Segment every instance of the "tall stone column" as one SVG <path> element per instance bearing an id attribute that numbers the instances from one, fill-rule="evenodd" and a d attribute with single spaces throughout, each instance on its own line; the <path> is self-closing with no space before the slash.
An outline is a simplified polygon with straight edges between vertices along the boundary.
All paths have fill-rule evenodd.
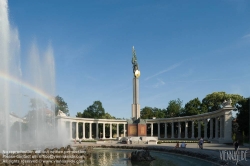
<path id="1" fill-rule="evenodd" d="M 133 79 L 133 97 L 132 112 L 132 117 L 136 119 L 138 119 L 140 116 L 140 111 L 139 96 L 139 79 L 135 77 Z"/>
<path id="2" fill-rule="evenodd" d="M 117 139 L 119 136 L 119 124 L 117 122 Z"/>
<path id="3" fill-rule="evenodd" d="M 223 124 L 222 116 L 220 116 L 220 139 L 224 138 L 222 136 L 222 122 Z"/>
<path id="4" fill-rule="evenodd" d="M 96 139 L 99 139 L 99 135 L 98 137 L 99 133 L 99 126 L 97 121 L 96 126 Z"/>
<path id="5" fill-rule="evenodd" d="M 199 119 L 198 121 L 198 137 L 200 140 L 201 136 L 201 124 Z"/>
<path id="6" fill-rule="evenodd" d="M 165 135 L 164 137 L 166 140 L 167 136 L 167 123 L 165 123 L 165 133 L 164 131 Z"/>
<path id="7" fill-rule="evenodd" d="M 185 121 L 185 139 L 189 138 L 188 137 L 188 123 L 189 122 Z"/>
<path id="8" fill-rule="evenodd" d="M 76 140 L 79 140 L 79 135 L 78 126 L 78 122 L 76 122 Z"/>
<path id="9" fill-rule="evenodd" d="M 103 123 L 103 139 L 105 139 L 105 123 Z"/>
<path id="10" fill-rule="evenodd" d="M 210 118 L 210 139 L 213 139 L 213 118 Z"/>
<path id="11" fill-rule="evenodd" d="M 171 138 L 174 138 L 174 122 L 172 122 L 171 127 L 172 131 L 171 129 Z"/>
<path id="12" fill-rule="evenodd" d="M 139 95 L 139 81 L 140 73 L 138 64 L 136 56 L 136 53 L 134 47 L 133 47 L 132 51 L 133 59 L 132 57 L 133 71 L 133 96 L 132 113 L 132 118 L 136 119 L 140 118 L 140 112 Z"/>
<path id="13" fill-rule="evenodd" d="M 181 124 L 182 123 L 178 122 L 178 138 L 181 138 Z"/>
<path id="14" fill-rule="evenodd" d="M 160 123 L 158 123 L 158 138 L 160 138 Z"/>
<path id="15" fill-rule="evenodd" d="M 73 122 L 69 121 L 69 125 L 70 133 L 70 138 L 72 141 L 72 123 Z"/>
<path id="16" fill-rule="evenodd" d="M 89 134 L 89 139 L 92 139 L 92 123 L 89 123 L 89 130 L 90 136 Z"/>
<path id="17" fill-rule="evenodd" d="M 194 135 L 194 121 L 192 121 L 192 137 L 190 138 L 194 139 L 195 138 Z"/>
<path id="18" fill-rule="evenodd" d="M 125 124 L 123 124 L 123 137 L 126 137 L 125 130 L 126 132 Z"/>
<path id="19" fill-rule="evenodd" d="M 110 123 L 110 137 L 112 140 L 112 123 Z"/>
<path id="20" fill-rule="evenodd" d="M 218 139 L 218 117 L 216 117 L 215 120 L 215 139 Z"/>
<path id="21" fill-rule="evenodd" d="M 83 138 L 81 139 L 85 139 L 85 122 L 83 122 Z"/>
<path id="22" fill-rule="evenodd" d="M 153 123 L 151 123 L 151 137 L 153 137 Z"/>
<path id="23" fill-rule="evenodd" d="M 207 136 L 207 119 L 205 119 L 204 122 L 204 139 L 208 139 Z"/>

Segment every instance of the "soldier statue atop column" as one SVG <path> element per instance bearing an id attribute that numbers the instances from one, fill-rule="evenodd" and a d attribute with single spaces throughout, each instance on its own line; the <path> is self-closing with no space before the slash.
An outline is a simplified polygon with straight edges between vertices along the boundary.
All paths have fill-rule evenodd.
<path id="1" fill-rule="evenodd" d="M 137 61 L 136 53 L 133 45 L 132 50 L 132 60 L 133 68 L 133 72 L 134 74 L 136 70 L 139 70 L 139 67 Z"/>

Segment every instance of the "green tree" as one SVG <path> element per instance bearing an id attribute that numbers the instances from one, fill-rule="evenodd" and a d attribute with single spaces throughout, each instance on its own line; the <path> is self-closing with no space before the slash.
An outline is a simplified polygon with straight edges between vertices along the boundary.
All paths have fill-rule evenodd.
<path id="1" fill-rule="evenodd" d="M 60 110 L 66 114 L 68 117 L 69 115 L 69 111 L 67 103 L 65 102 L 63 98 L 58 95 L 55 97 L 55 115 L 57 115 L 59 110 Z"/>
<path id="2" fill-rule="evenodd" d="M 87 118 L 91 118 L 102 119 L 105 115 L 105 109 L 103 107 L 101 102 L 99 101 L 94 101 L 94 103 L 88 107 L 88 108 L 83 111 L 82 116 L 82 117 Z"/>
<path id="3" fill-rule="evenodd" d="M 154 117 L 159 118 L 164 118 L 165 116 L 165 110 L 160 109 L 155 107 L 154 109 L 153 107 L 153 113 Z"/>
<path id="4" fill-rule="evenodd" d="M 102 117 L 102 119 L 117 119 L 115 117 L 110 115 L 109 113 L 105 113 Z"/>
<path id="5" fill-rule="evenodd" d="M 143 109 L 142 107 L 140 114 L 141 114 L 141 118 L 144 119 L 152 119 L 150 118 L 154 117 L 154 113 L 152 108 L 150 107 L 144 107 Z"/>
<path id="6" fill-rule="evenodd" d="M 242 99 L 243 99 L 243 97 L 237 94 L 227 94 L 224 92 L 213 92 L 212 94 L 208 94 L 202 101 L 203 106 L 210 112 L 218 110 L 222 108 L 222 102 L 223 104 L 224 100 L 228 100 L 231 99 L 232 101 L 232 106 L 234 106 L 236 108 L 238 102 L 239 101 Z M 238 109 L 235 109 L 235 110 L 236 111 Z"/>
<path id="7" fill-rule="evenodd" d="M 239 128 L 237 128 L 241 131 L 239 132 L 243 132 L 244 131 L 246 135 L 249 135 L 249 107 L 249 98 L 244 98 L 238 102 L 237 106 L 236 106 L 238 110 L 237 117 L 237 123 L 239 124 Z"/>
<path id="8" fill-rule="evenodd" d="M 206 109 L 204 109 L 202 104 L 200 100 L 198 98 L 194 98 L 196 99 L 191 100 L 187 103 L 185 105 L 184 110 L 182 114 L 182 116 L 188 116 L 195 115 L 203 113 L 207 112 L 206 111 Z"/>
<path id="9" fill-rule="evenodd" d="M 81 118 L 82 117 L 82 113 L 81 112 L 77 112 L 76 118 L 77 117 Z"/>
<path id="10" fill-rule="evenodd" d="M 31 103 L 30 107 L 32 108 L 32 112 L 33 111 L 43 110 L 48 108 L 47 104 L 41 99 L 39 98 L 31 98 L 30 101 L 30 105 Z"/>
<path id="11" fill-rule="evenodd" d="M 179 98 L 176 100 L 170 100 L 168 104 L 168 106 L 165 112 L 167 118 L 174 117 L 176 117 L 180 115 L 183 110 L 182 106 L 182 102 Z"/>

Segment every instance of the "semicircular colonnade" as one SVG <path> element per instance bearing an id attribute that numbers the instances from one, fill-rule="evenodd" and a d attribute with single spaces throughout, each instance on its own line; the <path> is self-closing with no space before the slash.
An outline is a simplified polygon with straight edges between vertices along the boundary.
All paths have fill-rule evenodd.
<path id="1" fill-rule="evenodd" d="M 220 143 L 232 143 L 232 110 L 235 108 L 231 106 L 231 102 L 223 102 L 223 107 L 219 110 L 196 115 L 179 117 L 167 118 L 145 119 L 143 120 L 146 122 L 148 130 L 150 127 L 150 133 L 147 137 L 154 137 L 154 124 L 157 124 L 157 135 L 158 139 L 195 139 L 203 137 L 205 141 L 206 140 L 211 140 L 216 141 Z M 58 129 L 60 133 L 60 128 L 65 127 L 69 130 L 67 134 L 70 140 L 89 139 L 113 139 L 118 136 L 125 137 L 127 136 L 127 128 L 128 122 L 127 120 L 107 119 L 76 118 L 72 117 L 62 116 L 58 115 L 57 117 Z M 82 126 L 82 135 L 79 139 L 79 124 L 83 125 Z M 92 131 L 93 124 L 95 124 L 95 138 L 91 137 L 94 135 Z M 99 124 L 102 124 L 102 133 L 99 132 Z M 116 133 L 113 135 L 112 129 L 116 129 Z M 109 132 L 110 133 L 106 134 L 106 128 L 109 128 Z M 198 129 L 195 133 L 195 125 L 196 125 Z M 88 130 L 87 132 L 86 124 L 88 124 Z M 172 131 L 168 132 L 168 128 Z M 161 131 L 162 128 L 165 131 Z M 88 137 L 85 137 L 87 133 Z M 163 133 L 163 136 L 160 134 Z M 163 125 L 162 127 L 159 125 Z M 122 127 L 119 126 L 122 125 Z M 75 132 L 75 134 L 72 133 Z M 170 135 L 167 134 L 170 133 Z"/>

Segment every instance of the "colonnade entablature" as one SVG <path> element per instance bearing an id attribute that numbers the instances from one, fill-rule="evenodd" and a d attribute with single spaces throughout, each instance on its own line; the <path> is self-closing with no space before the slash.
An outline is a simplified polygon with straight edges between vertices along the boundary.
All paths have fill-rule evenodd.
<path id="1" fill-rule="evenodd" d="M 83 123 L 81 122 L 86 123 L 106 123 L 104 124 L 108 123 L 106 124 L 110 123 L 114 124 L 116 123 L 123 124 L 123 123 L 127 124 L 127 120 L 123 120 L 111 119 L 101 119 L 87 118 L 83 118 L 67 117 L 60 117 L 58 116 L 55 118 L 60 119 L 63 121 L 78 122 Z"/>

